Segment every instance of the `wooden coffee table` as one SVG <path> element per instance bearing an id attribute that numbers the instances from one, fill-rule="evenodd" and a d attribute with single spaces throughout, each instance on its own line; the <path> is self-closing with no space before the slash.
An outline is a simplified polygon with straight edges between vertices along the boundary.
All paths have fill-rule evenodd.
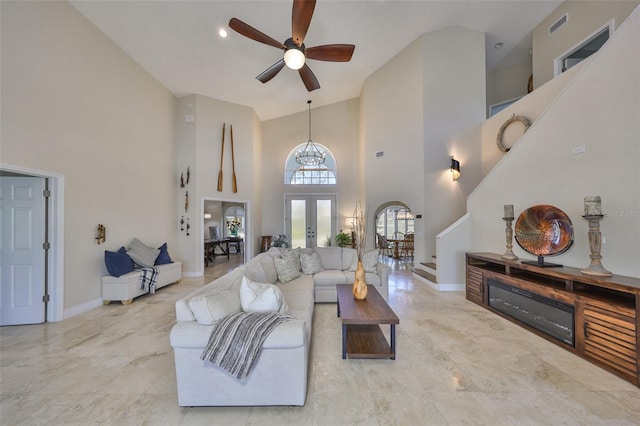
<path id="1" fill-rule="evenodd" d="M 389 358 L 395 360 L 396 356 L 395 339 L 395 325 L 399 323 L 399 319 L 373 285 L 368 285 L 368 293 L 365 300 L 358 300 L 353 296 L 352 285 L 336 285 L 337 293 L 337 314 L 342 320 L 342 358 L 371 358 L 384 359 Z M 379 324 L 390 324 L 390 342 L 388 343 L 381 329 Z"/>

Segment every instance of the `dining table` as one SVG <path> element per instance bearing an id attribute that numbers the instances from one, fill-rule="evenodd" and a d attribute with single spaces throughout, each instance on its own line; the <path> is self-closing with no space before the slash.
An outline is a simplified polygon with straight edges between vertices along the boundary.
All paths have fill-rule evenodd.
<path id="1" fill-rule="evenodd" d="M 389 238 L 391 239 L 387 239 L 387 241 L 393 243 L 393 246 L 392 257 L 396 259 L 400 259 L 401 258 L 400 253 L 400 249 L 402 244 L 407 240 L 403 238 L 404 239 L 395 239 Z"/>
<path id="2" fill-rule="evenodd" d="M 216 239 L 218 240 L 210 239 L 205 239 L 204 242 L 205 263 L 205 267 L 208 266 L 209 261 L 215 259 L 216 256 L 226 256 L 228 260 L 230 255 L 229 246 L 230 244 L 234 245 L 236 249 L 236 254 L 240 254 L 242 250 L 241 249 L 241 245 L 244 239 L 240 237 L 227 237 L 229 238 Z M 223 253 L 216 253 L 216 248 L 220 248 Z"/>

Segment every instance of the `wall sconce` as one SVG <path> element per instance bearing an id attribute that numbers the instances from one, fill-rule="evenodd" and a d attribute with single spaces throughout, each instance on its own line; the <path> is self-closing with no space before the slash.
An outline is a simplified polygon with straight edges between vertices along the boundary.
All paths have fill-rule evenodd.
<path id="1" fill-rule="evenodd" d="M 104 225 L 100 224 L 98 226 L 98 234 L 95 238 L 96 241 L 98 245 L 105 242 L 106 240 L 106 229 Z"/>
<path id="2" fill-rule="evenodd" d="M 355 219 L 356 218 L 347 216 L 346 218 L 345 216 L 345 224 L 349 229 L 353 230 L 354 226 Z"/>
<path id="3" fill-rule="evenodd" d="M 206 220 L 210 220 L 212 217 L 213 216 L 209 213 L 204 213 L 204 219 Z"/>
<path id="4" fill-rule="evenodd" d="M 454 181 L 458 180 L 461 174 L 460 169 L 460 164 L 458 160 L 455 160 L 453 156 L 451 158 L 451 164 L 450 168 L 452 175 L 453 181 Z"/>

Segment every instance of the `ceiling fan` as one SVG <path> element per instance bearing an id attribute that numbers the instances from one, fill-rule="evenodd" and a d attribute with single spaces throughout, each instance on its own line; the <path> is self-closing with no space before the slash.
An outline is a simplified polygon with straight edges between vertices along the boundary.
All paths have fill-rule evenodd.
<path id="1" fill-rule="evenodd" d="M 292 69 L 297 69 L 302 80 L 308 91 L 312 91 L 321 88 L 318 80 L 304 60 L 309 59 L 337 62 L 348 62 L 351 58 L 356 45 L 349 44 L 333 44 L 311 47 L 307 48 L 303 42 L 309 26 L 314 11 L 316 0 L 294 0 L 292 12 L 292 37 L 282 43 L 236 18 L 232 18 L 229 22 L 229 27 L 241 34 L 254 40 L 284 50 L 284 57 L 256 77 L 260 82 L 265 83 L 272 79 L 286 65 Z"/>

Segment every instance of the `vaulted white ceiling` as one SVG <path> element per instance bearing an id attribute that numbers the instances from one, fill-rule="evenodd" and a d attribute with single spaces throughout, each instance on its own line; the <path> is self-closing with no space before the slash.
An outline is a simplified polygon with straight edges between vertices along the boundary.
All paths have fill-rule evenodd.
<path id="1" fill-rule="evenodd" d="M 72 0 L 71 4 L 176 96 L 198 94 L 254 108 L 261 120 L 267 120 L 305 110 L 309 98 L 316 107 L 358 97 L 365 79 L 423 33 L 458 25 L 486 33 L 487 68 L 491 69 L 523 60 L 530 53 L 530 32 L 559 5 L 561 1 L 529 0 L 484 1 L 478 0 L 408 1 L 396 0 L 318 0 L 305 43 L 308 47 L 336 43 L 356 44 L 352 60 L 346 64 L 308 60 L 309 65 L 320 82 L 321 88 L 308 93 L 297 72 L 286 68 L 265 85 L 254 78 L 282 57 L 281 50 L 251 40 L 227 28 L 229 19 L 235 17 L 281 42 L 291 37 L 291 0 L 259 1 L 234 0 L 230 1 L 154 1 Z M 218 35 L 219 28 L 226 28 L 229 34 L 225 39 Z M 498 42 L 505 43 L 501 50 L 493 47 Z"/>

